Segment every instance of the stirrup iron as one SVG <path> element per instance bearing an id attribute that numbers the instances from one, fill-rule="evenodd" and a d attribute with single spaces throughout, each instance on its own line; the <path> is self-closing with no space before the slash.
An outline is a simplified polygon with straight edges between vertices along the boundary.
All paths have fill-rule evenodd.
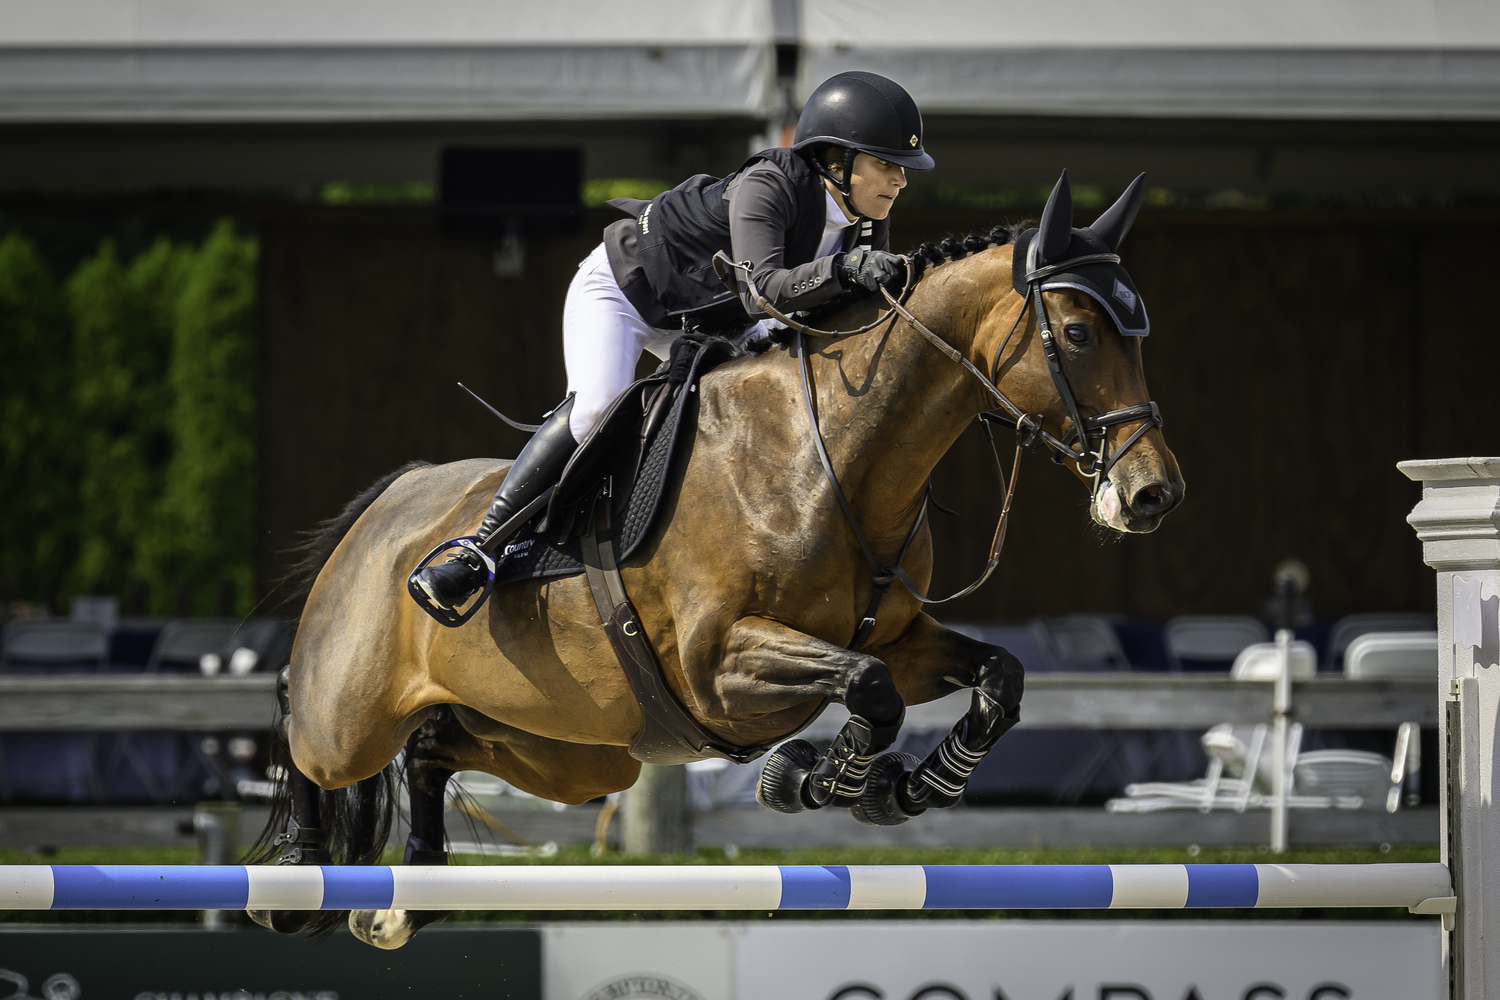
<path id="1" fill-rule="evenodd" d="M 466 623 L 484 604 L 495 586 L 496 572 L 496 561 L 482 546 L 481 540 L 475 536 L 462 536 L 441 543 L 426 555 L 410 573 L 407 582 L 408 592 L 417 605 L 438 623 L 450 628 L 456 628 Z M 465 611 L 445 609 L 433 602 L 417 583 L 417 575 L 441 555 L 458 549 L 468 554 L 468 558 L 477 559 L 485 575 L 485 582 Z"/>

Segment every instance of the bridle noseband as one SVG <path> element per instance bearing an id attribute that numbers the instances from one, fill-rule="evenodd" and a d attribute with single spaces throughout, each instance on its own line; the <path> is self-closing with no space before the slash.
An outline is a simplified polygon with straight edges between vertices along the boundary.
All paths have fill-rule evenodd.
<path id="1" fill-rule="evenodd" d="M 1070 458 L 1091 482 L 1091 497 L 1097 498 L 1113 468 L 1151 428 L 1163 425 L 1159 408 L 1153 400 L 1084 418 L 1066 376 L 1042 295 L 1042 281 L 1058 272 L 1087 263 L 1120 263 L 1120 257 L 1113 253 L 1086 254 L 1037 268 L 1038 243 L 1034 239 L 1027 252 L 1026 297 L 1013 325 L 994 354 L 988 375 L 924 324 L 903 305 L 913 290 L 913 263 L 906 257 L 907 279 L 899 297 L 882 288 L 881 293 L 890 308 L 886 314 L 852 331 L 829 331 L 810 327 L 777 310 L 759 291 L 750 276 L 750 265 L 734 262 L 720 250 L 713 262 L 720 279 L 730 284 L 730 269 L 742 271 L 748 291 L 758 310 L 796 332 L 801 386 L 813 439 L 824 473 L 873 573 L 873 596 L 848 648 L 860 650 L 873 631 L 879 603 L 894 581 L 898 579 L 921 604 L 941 604 L 973 593 L 990 577 L 997 565 L 1004 541 L 1017 480 L 1022 449 L 1041 442 L 1059 462 Z M 946 598 L 928 598 L 900 566 L 926 515 L 931 485 L 894 563 L 882 566 L 871 549 L 848 498 L 839 483 L 819 427 L 812 389 L 806 337 L 845 337 L 867 332 L 887 323 L 893 328 L 899 316 L 936 348 L 975 377 L 1005 413 L 984 412 L 978 415 L 995 459 L 1004 499 L 985 570 L 973 583 Z M 1072 423 L 1061 439 L 1045 430 L 1040 417 L 1027 414 L 998 387 L 999 367 L 1006 347 L 1029 309 L 1035 309 L 1044 355 L 1055 389 Z M 1016 430 L 1017 442 L 1011 473 L 1007 478 L 989 423 L 998 422 Z M 1135 421 L 1144 421 L 1112 455 L 1107 452 L 1107 428 Z"/>

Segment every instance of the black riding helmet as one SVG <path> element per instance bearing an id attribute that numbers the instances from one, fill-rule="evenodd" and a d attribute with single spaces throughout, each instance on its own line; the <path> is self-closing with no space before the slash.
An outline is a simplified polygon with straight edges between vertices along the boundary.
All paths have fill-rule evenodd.
<path id="1" fill-rule="evenodd" d="M 854 71 L 837 74 L 822 83 L 810 96 L 799 118 L 792 149 L 809 150 L 828 144 L 845 148 L 843 180 L 834 180 L 848 198 L 853 157 L 860 151 L 908 169 L 931 170 L 935 164 L 922 145 L 923 126 L 920 111 L 906 90 L 893 81 L 873 73 Z M 822 162 L 813 157 L 817 169 L 832 179 Z"/>

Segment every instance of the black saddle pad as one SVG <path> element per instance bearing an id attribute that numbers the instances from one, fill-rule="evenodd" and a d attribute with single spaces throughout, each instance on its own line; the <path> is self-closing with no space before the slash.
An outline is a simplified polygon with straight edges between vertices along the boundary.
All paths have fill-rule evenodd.
<path id="1" fill-rule="evenodd" d="M 648 533 L 675 464 L 690 454 L 698 403 L 698 378 L 730 355 L 711 344 L 698 345 L 683 382 L 663 372 L 638 381 L 620 395 L 570 460 L 549 506 L 496 553 L 496 585 L 515 581 L 581 574 L 584 570 L 578 538 L 599 503 L 608 503 L 618 561 L 626 559 Z"/>

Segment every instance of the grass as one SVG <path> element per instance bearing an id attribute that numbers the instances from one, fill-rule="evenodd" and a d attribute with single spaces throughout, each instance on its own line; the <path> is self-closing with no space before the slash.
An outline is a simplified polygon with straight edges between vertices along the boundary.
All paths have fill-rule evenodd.
<path id="1" fill-rule="evenodd" d="M 708 865 L 936 864 L 942 865 L 1013 864 L 1145 864 L 1176 863 L 1215 864 L 1269 862 L 1273 857 L 1263 848 L 1203 848 L 1195 855 L 1185 848 L 853 848 L 741 849 L 732 860 L 719 848 L 701 848 L 690 856 L 641 857 L 611 853 L 598 860 L 583 846 L 568 846 L 551 858 L 488 858 L 477 855 L 453 855 L 452 864 L 587 865 L 651 864 Z M 673 921 L 708 919 L 738 920 L 999 919 L 1098 919 L 1105 910 L 935 911 L 652 911 L 470 911 L 454 915 L 455 922 L 523 922 L 588 920 Z M 1400 909 L 1320 909 L 1212 910 L 1108 910 L 1108 919 L 1343 920 L 1390 920 L 1419 919 Z M 0 864 L 193 864 L 197 859 L 193 848 L 92 848 L 72 847 L 42 855 L 0 847 Z M 1353 864 L 1438 861 L 1438 848 L 1424 846 L 1299 848 L 1274 857 L 1282 863 Z M 195 911 L 0 911 L 0 923 L 151 923 L 192 924 L 200 919 Z M 385 860 L 399 864 L 399 851 L 391 850 Z"/>

